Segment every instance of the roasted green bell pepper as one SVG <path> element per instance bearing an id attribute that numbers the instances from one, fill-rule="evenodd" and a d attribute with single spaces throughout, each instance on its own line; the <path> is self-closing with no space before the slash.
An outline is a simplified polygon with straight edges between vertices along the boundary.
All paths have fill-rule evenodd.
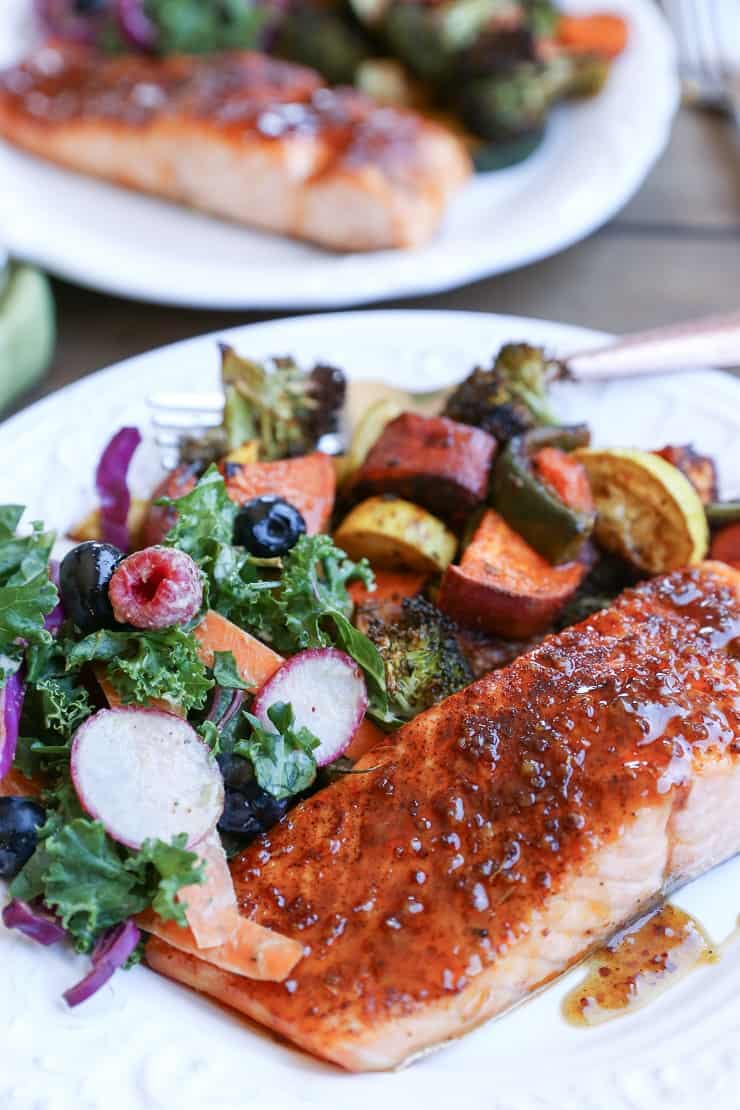
<path id="1" fill-rule="evenodd" d="M 589 430 L 584 424 L 565 427 L 542 427 L 533 429 L 511 440 L 495 465 L 491 492 L 493 505 L 511 527 L 526 539 L 529 544 L 551 563 L 556 564 L 574 559 L 593 529 L 596 513 L 570 507 L 538 478 L 532 462 L 534 455 L 544 447 L 554 447 L 567 451 L 589 444 Z"/>
<path id="2" fill-rule="evenodd" d="M 718 526 L 740 521 L 740 500 L 720 502 L 719 501 L 711 502 L 705 505 L 705 512 L 710 526 Z"/>

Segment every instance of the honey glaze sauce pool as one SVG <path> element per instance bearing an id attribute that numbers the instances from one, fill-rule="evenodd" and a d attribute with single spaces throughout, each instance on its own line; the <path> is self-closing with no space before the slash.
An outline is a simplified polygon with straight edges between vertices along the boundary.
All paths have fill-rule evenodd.
<path id="1" fill-rule="evenodd" d="M 641 1008 L 680 980 L 699 965 L 714 962 L 719 958 L 718 951 L 695 918 L 673 905 L 666 904 L 647 917 L 641 919 L 618 934 L 605 946 L 594 953 L 587 963 L 588 970 L 585 979 L 563 999 L 563 1014 L 570 1023 L 579 1026 L 594 1026 Z"/>

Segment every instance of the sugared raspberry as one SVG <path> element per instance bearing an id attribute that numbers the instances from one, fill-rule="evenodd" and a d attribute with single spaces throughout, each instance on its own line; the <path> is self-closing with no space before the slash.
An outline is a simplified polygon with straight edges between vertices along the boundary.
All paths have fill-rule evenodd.
<path id="1" fill-rule="evenodd" d="M 203 593 L 201 573 L 196 563 L 186 554 L 178 550 L 154 545 L 134 553 L 121 562 L 110 580 L 108 593 L 115 618 L 118 622 L 149 630 L 161 629 L 186 622 L 197 614 L 202 605 Z"/>

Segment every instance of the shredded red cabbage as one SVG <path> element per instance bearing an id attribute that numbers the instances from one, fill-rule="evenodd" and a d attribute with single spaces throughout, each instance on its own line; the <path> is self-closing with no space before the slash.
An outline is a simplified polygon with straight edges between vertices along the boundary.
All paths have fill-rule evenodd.
<path id="1" fill-rule="evenodd" d="M 152 51 L 156 48 L 158 36 L 156 26 L 146 13 L 141 0 L 115 0 L 116 15 L 119 28 L 124 38 L 135 48 L 146 51 Z"/>
<path id="2" fill-rule="evenodd" d="M 3 923 L 7 929 L 16 929 L 34 941 L 45 946 L 49 946 L 59 942 L 67 936 L 66 931 L 59 923 L 55 916 L 42 906 L 27 903 L 18 899 L 14 899 L 3 909 L 2 916 Z"/>
<path id="3" fill-rule="evenodd" d="M 212 703 L 209 711 L 207 715 L 207 720 L 211 721 L 219 728 L 224 728 L 228 723 L 240 709 L 245 699 L 245 691 L 236 689 L 232 691 L 231 699 L 223 712 L 219 714 L 219 704 L 221 700 L 221 695 L 223 691 L 221 687 L 216 686 L 214 690 Z"/>
<path id="4" fill-rule="evenodd" d="M 69 1007 L 74 1007 L 86 1001 L 104 986 L 119 968 L 123 966 L 135 950 L 141 938 L 141 932 L 130 918 L 125 922 L 109 929 L 102 935 L 91 954 L 92 969 L 79 983 L 64 992 L 63 996 Z"/>
<path id="5" fill-rule="evenodd" d="M 25 684 L 20 672 L 15 672 L 7 680 L 0 694 L 0 780 L 5 777 L 11 767 L 15 754 L 18 739 L 20 718 L 25 694 Z"/>
<path id="6" fill-rule="evenodd" d="M 56 635 L 65 619 L 65 612 L 60 598 L 56 606 L 46 617 L 44 621 L 44 626 L 52 635 Z M 53 559 L 49 563 L 49 575 L 50 579 L 57 588 L 59 587 L 59 564 L 57 560 Z"/>
<path id="7" fill-rule="evenodd" d="M 52 37 L 92 45 L 96 40 L 97 20 L 92 14 L 81 14 L 75 11 L 74 0 L 34 0 L 34 12 L 38 23 L 43 33 Z"/>
<path id="8" fill-rule="evenodd" d="M 131 543 L 128 525 L 128 516 L 131 500 L 127 479 L 128 470 L 132 457 L 142 438 L 138 429 L 134 427 L 123 427 L 115 434 L 103 451 L 96 473 L 96 487 L 100 503 L 100 518 L 102 539 L 126 552 L 130 550 Z"/>

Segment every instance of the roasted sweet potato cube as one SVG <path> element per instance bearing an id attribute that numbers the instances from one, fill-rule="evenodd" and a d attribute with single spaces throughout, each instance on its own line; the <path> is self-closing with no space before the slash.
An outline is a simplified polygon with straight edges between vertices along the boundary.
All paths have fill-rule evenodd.
<path id="1" fill-rule="evenodd" d="M 494 438 L 480 429 L 442 417 L 427 417 L 407 411 L 388 424 L 368 454 L 357 475 L 356 495 L 364 497 L 374 494 L 391 493 L 420 505 L 451 523 L 459 523 L 487 497 L 490 472 L 497 445 Z"/>
<path id="2" fill-rule="evenodd" d="M 440 608 L 459 623 L 508 640 L 522 640 L 546 631 L 577 588 L 587 571 L 585 563 L 575 562 L 552 566 L 543 558 L 495 512 L 489 510 L 484 515 L 459 565 L 450 565 L 443 576 L 438 603 Z"/>
<path id="3" fill-rule="evenodd" d="M 328 528 L 334 504 L 336 485 L 334 465 L 330 456 L 318 451 L 309 455 L 272 461 L 241 464 L 224 461 L 223 468 L 227 493 L 231 499 L 241 504 L 261 495 L 274 494 L 283 498 L 296 507 L 305 519 L 308 534 L 324 533 Z"/>

